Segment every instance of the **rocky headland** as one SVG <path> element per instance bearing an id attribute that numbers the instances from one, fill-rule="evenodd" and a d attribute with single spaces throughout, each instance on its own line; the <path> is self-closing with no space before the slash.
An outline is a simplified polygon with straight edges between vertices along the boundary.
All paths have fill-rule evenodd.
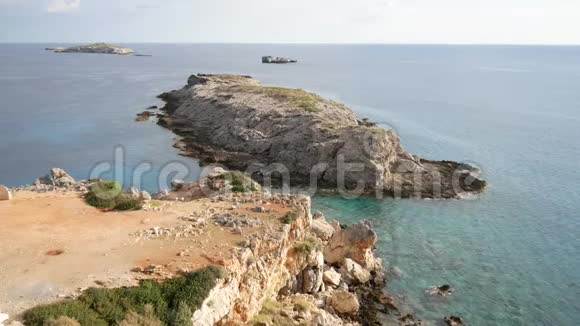
<path id="1" fill-rule="evenodd" d="M 184 154 L 201 159 L 202 163 L 220 163 L 230 168 L 247 171 L 257 180 L 263 181 L 268 179 L 296 186 L 310 186 L 314 184 L 320 189 L 340 189 L 402 197 L 437 198 L 460 198 L 463 194 L 478 193 L 484 190 L 486 182 L 479 177 L 479 170 L 467 164 L 450 161 L 440 161 L 424 159 L 411 154 L 403 149 L 394 130 L 387 130 L 365 119 L 360 119 L 346 106 L 300 89 L 292 89 L 264 86 L 250 76 L 197 74 L 191 76 L 183 88 L 158 95 L 167 103 L 162 109 L 164 114 L 157 123 L 172 130 L 183 138 L 176 145 L 182 149 Z"/>
<path id="2" fill-rule="evenodd" d="M 369 222 L 363 221 L 347 227 L 318 213 L 311 214 L 310 197 L 299 195 L 269 194 L 244 174 L 217 169 L 198 183 L 173 182 L 173 189 L 150 195 L 131 188 L 126 194 L 143 201 L 142 210 L 117 212 L 89 207 L 82 200 L 97 181 L 76 181 L 63 170 L 53 169 L 49 174 L 36 180 L 33 185 L 10 189 L 14 198 L 0 202 L 0 226 L 7 232 L 0 240 L 0 257 L 7 267 L 0 270 L 0 311 L 4 319 L 12 318 L 6 325 L 61 325 L 54 320 L 73 319 L 68 325 L 85 325 L 90 315 L 91 325 L 104 325 L 126 318 L 119 325 L 134 325 L 127 321 L 134 314 L 142 318 L 143 309 L 131 311 L 132 300 L 129 296 L 116 307 L 114 302 L 95 303 L 113 293 L 132 293 L 136 286 L 153 286 L 211 266 L 223 270 L 205 291 L 202 284 L 190 284 L 197 293 L 202 292 L 204 297 L 192 302 L 186 325 L 378 325 L 388 320 L 403 325 L 421 325 L 410 315 L 403 316 L 386 290 L 382 264 L 373 251 L 377 236 Z M 158 304 L 143 292 L 138 298 L 138 304 Z M 158 312 L 149 319 L 166 321 L 167 316 Z M 146 325 L 167 324 L 160 321 Z M 144 279 L 158 283 L 141 283 Z M 120 289 L 110 293 L 108 289 Z"/>
<path id="3" fill-rule="evenodd" d="M 94 43 L 92 44 L 84 45 L 68 47 L 54 47 L 46 48 L 47 51 L 52 51 L 56 53 L 88 53 L 105 54 L 128 55 L 133 54 L 136 52 L 129 48 L 106 43 Z"/>

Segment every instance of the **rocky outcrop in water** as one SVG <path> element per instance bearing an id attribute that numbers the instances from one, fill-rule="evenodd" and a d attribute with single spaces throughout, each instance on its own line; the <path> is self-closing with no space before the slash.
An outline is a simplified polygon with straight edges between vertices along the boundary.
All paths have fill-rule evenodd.
<path id="1" fill-rule="evenodd" d="M 391 195 L 397 197 L 445 198 L 458 198 L 465 193 L 477 193 L 483 191 L 487 182 L 479 178 L 478 170 L 469 165 L 450 161 L 435 161 L 420 158 L 404 151 L 394 130 L 387 130 L 367 121 L 359 120 L 353 112 L 343 105 L 302 90 L 263 86 L 256 80 L 247 76 L 198 74 L 190 77 L 184 88 L 159 95 L 167 103 L 163 109 L 166 115 L 160 118 L 158 123 L 172 130 L 183 137 L 182 148 L 185 154 L 199 158 L 204 163 L 221 163 L 231 168 L 250 171 L 257 180 L 271 180 L 300 186 L 316 184 L 318 188 L 335 189 Z"/>
<path id="2" fill-rule="evenodd" d="M 292 63 L 296 63 L 297 61 L 298 60 L 281 57 L 277 57 L 267 56 L 263 56 L 262 59 L 262 63 L 270 63 L 279 64 Z"/>

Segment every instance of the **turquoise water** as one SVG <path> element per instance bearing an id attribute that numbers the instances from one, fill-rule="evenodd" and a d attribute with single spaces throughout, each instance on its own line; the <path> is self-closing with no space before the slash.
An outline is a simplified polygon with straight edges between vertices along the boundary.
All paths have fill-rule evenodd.
<path id="1" fill-rule="evenodd" d="M 466 161 L 479 166 L 491 184 L 487 192 L 474 201 L 428 201 L 360 198 L 352 201 L 337 197 L 315 197 L 315 208 L 348 223 L 367 218 L 375 222 L 379 235 L 378 249 L 391 273 L 389 286 L 405 305 L 427 321 L 439 321 L 447 314 L 460 314 L 472 325 L 577 325 L 580 318 L 580 205 L 578 168 L 580 160 L 580 47 L 457 46 L 351 46 L 291 45 L 173 45 L 133 44 L 133 48 L 154 57 L 128 57 L 85 55 L 59 55 L 41 51 L 46 45 L 0 45 L 0 182 L 11 186 L 28 183 L 54 165 L 65 168 L 78 178 L 84 178 L 99 161 L 111 161 L 116 145 L 127 150 L 122 176 L 108 173 L 128 186 L 132 183 L 131 173 L 139 163 L 148 162 L 153 167 L 140 182 L 151 191 L 163 186 L 157 176 L 166 164 L 178 162 L 189 168 L 186 178 L 195 179 L 199 170 L 196 161 L 181 157 L 171 146 L 172 134 L 151 122 L 133 123 L 134 114 L 157 102 L 157 93 L 182 86 L 190 73 L 204 72 L 249 74 L 268 84 L 303 88 L 346 103 L 361 115 L 396 129 L 406 150 L 425 157 Z M 428 286 L 447 283 L 456 289 L 455 296 L 434 299 L 423 294 Z M 298 65 L 261 65 L 259 58 L 268 54 L 299 58 Z"/>

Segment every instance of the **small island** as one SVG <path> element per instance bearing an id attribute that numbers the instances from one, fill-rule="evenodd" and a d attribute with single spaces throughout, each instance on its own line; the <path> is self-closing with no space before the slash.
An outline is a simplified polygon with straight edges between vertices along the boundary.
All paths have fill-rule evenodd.
<path id="1" fill-rule="evenodd" d="M 271 63 L 278 64 L 293 63 L 297 63 L 297 60 L 283 57 L 277 57 L 267 56 L 263 56 L 262 59 L 262 63 Z"/>
<path id="2" fill-rule="evenodd" d="M 105 54 L 128 55 L 133 54 L 136 52 L 129 48 L 110 44 L 106 43 L 95 43 L 91 44 L 69 47 L 49 47 L 44 50 L 51 51 L 58 53 L 90 53 Z"/>

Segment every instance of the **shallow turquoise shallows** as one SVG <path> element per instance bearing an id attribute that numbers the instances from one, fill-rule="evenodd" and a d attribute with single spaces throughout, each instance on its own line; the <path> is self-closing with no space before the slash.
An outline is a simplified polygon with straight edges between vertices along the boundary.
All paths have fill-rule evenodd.
<path id="1" fill-rule="evenodd" d="M 440 322 L 445 315 L 461 315 L 471 325 L 577 325 L 580 318 L 580 96 L 580 47 L 484 46 L 260 45 L 182 45 L 128 44 L 137 51 L 153 57 L 134 57 L 49 53 L 42 49 L 50 44 L 0 45 L 0 182 L 12 186 L 30 182 L 56 165 L 83 179 L 98 162 L 111 162 L 116 145 L 126 149 L 121 173 L 103 175 L 123 181 L 126 187 L 134 184 L 130 174 L 140 163 L 147 162 L 152 166 L 139 183 L 151 192 L 165 185 L 172 176 L 157 176 L 167 163 L 181 162 L 187 169 L 185 179 L 195 179 L 200 171 L 196 161 L 179 156 L 172 146 L 172 134 L 151 122 L 135 123 L 133 115 L 158 102 L 156 94 L 182 86 L 192 72 L 249 74 L 271 85 L 303 88 L 347 104 L 362 116 L 396 129 L 406 150 L 424 157 L 465 161 L 480 166 L 491 187 L 476 200 L 456 201 L 399 200 L 363 198 L 349 200 L 338 197 L 315 197 L 314 206 L 331 218 L 350 223 L 367 218 L 375 223 L 380 239 L 377 247 L 389 272 L 389 287 L 406 308 L 425 320 Z M 426 287 L 448 283 L 456 290 L 452 297 L 436 298 L 425 295 Z M 261 65 L 263 54 L 298 58 L 298 65 Z"/>

